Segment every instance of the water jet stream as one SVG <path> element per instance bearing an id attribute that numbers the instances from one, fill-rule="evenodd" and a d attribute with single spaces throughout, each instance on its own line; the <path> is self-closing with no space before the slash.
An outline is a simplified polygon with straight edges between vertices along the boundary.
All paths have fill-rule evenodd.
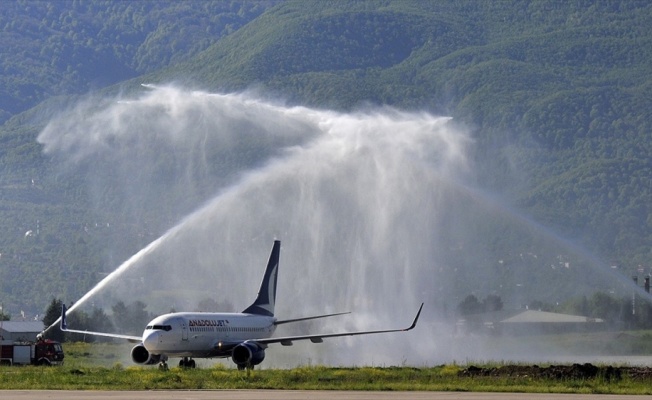
<path id="1" fill-rule="evenodd" d="M 120 277 L 125 271 L 144 257 L 174 233 L 178 228 L 177 226 L 142 249 L 110 273 L 95 286 L 85 294 L 76 302 L 67 308 L 67 312 L 72 312 L 112 282 Z M 61 316 L 41 333 L 43 334 L 47 333 L 50 329 L 58 325 L 61 320 Z"/>

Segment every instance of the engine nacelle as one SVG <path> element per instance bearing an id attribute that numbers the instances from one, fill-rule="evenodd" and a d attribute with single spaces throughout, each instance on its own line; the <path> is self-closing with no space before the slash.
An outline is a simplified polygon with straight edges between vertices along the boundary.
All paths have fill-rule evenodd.
<path id="1" fill-rule="evenodd" d="M 254 343 L 243 343 L 236 346 L 233 350 L 232 354 L 232 358 L 233 362 L 239 366 L 252 366 L 260 364 L 264 360 L 265 356 L 265 352 L 263 348 L 258 345 Z"/>
<path id="2" fill-rule="evenodd" d="M 132 360 L 134 363 L 141 364 L 149 365 L 158 363 L 161 359 L 161 355 L 154 355 L 150 354 L 148 350 L 142 344 L 138 344 L 132 348 L 131 355 Z"/>

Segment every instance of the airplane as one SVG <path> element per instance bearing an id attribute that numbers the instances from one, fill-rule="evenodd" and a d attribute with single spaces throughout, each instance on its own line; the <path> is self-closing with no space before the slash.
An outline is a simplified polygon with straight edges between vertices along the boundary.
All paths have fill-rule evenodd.
<path id="1" fill-rule="evenodd" d="M 194 358 L 231 358 L 240 370 L 252 369 L 263 361 L 268 345 L 279 343 L 284 346 L 291 346 L 294 341 L 309 340 L 313 343 L 321 343 L 326 338 L 409 331 L 415 328 L 423 307 L 422 303 L 411 325 L 407 328 L 277 337 L 271 337 L 278 325 L 295 322 L 335 316 L 349 313 L 339 313 L 284 320 L 277 320 L 274 313 L 280 252 L 280 241 L 275 239 L 269 260 L 255 301 L 241 313 L 183 312 L 178 312 L 160 315 L 147 324 L 142 336 L 137 336 L 69 329 L 66 320 L 66 306 L 62 305 L 60 329 L 65 332 L 71 332 L 122 339 L 138 344 L 131 349 L 131 359 L 138 364 L 149 365 L 159 363 L 159 368 L 168 369 L 167 360 L 171 357 L 180 357 L 179 367 L 195 368 L 196 364 Z"/>

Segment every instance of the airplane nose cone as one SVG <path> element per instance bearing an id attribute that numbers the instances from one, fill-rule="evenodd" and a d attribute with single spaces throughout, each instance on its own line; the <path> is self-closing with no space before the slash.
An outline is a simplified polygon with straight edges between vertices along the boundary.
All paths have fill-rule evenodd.
<path id="1" fill-rule="evenodd" d="M 152 331 L 147 334 L 144 338 L 143 343 L 144 347 L 149 351 L 156 350 L 159 344 L 159 338 L 160 332 L 154 331 Z"/>

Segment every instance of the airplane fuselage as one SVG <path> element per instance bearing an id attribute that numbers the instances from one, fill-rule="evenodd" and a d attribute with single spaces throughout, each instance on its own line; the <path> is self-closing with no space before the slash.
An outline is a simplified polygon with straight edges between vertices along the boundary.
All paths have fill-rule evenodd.
<path id="1" fill-rule="evenodd" d="M 246 340 L 253 340 L 271 337 L 275 330 L 275 317 L 238 313 L 190 313 L 185 312 L 161 315 L 150 322 L 143 333 L 143 345 L 151 355 L 163 354 L 173 357 L 229 357 L 234 346 Z"/>

